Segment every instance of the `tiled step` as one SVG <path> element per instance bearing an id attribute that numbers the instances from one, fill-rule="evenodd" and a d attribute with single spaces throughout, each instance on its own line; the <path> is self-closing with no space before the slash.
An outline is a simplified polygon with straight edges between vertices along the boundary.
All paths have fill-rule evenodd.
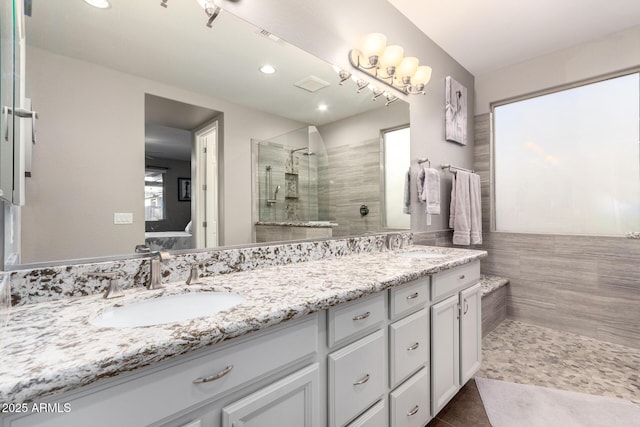
<path id="1" fill-rule="evenodd" d="M 482 288 L 482 333 L 483 337 L 488 334 L 504 320 L 506 319 L 507 309 L 506 303 L 507 287 L 509 283 L 509 279 L 497 276 L 483 274 L 480 279 Z"/>

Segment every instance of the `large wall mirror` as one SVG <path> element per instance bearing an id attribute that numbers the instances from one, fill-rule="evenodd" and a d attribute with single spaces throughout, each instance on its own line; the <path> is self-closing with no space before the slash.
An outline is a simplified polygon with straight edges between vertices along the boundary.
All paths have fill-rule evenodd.
<path id="1" fill-rule="evenodd" d="M 283 159 L 291 158 L 292 149 L 304 160 L 316 162 L 315 216 L 301 219 L 335 222 L 334 236 L 380 231 L 385 225 L 383 131 L 409 126 L 409 104 L 399 100 L 386 107 L 383 99 L 372 101 L 371 91 L 356 92 L 353 81 L 341 85 L 333 66 L 224 11 L 207 27 L 205 13 L 196 0 L 173 1 L 163 8 L 160 1 L 111 0 L 109 9 L 96 9 L 83 1 L 33 1 L 32 16 L 25 17 L 26 51 L 26 94 L 39 114 L 37 145 L 32 148 L 31 177 L 26 179 L 26 203 L 20 210 L 20 265 L 117 256 L 133 253 L 136 245 L 144 243 L 175 250 L 246 244 L 255 242 L 256 203 L 261 204 L 260 194 L 253 194 L 258 164 L 252 156 L 252 143 L 272 141 L 274 137 L 305 129 L 316 129 L 323 144 L 313 149 L 283 144 Z M 260 71 L 260 67 L 269 64 L 276 69 L 271 75 Z M 361 216 L 360 205 L 368 205 L 370 214 Z M 404 159 L 398 170 L 408 170 L 409 158 Z M 284 185 L 278 197 L 286 195 Z"/>

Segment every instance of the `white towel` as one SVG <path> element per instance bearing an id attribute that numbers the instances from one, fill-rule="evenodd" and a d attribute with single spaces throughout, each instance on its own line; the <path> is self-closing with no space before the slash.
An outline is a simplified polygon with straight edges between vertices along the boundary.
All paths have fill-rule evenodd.
<path id="1" fill-rule="evenodd" d="M 403 205 L 403 213 L 408 214 L 410 214 L 410 205 L 411 201 L 410 196 L 410 182 L 411 170 L 410 167 L 407 171 L 405 178 L 404 194 Z"/>
<path id="2" fill-rule="evenodd" d="M 418 197 L 419 201 L 426 204 L 425 212 L 428 214 L 439 215 L 440 213 L 440 175 L 438 170 L 424 166 L 423 166 L 418 174 L 417 181 Z"/>
<path id="3" fill-rule="evenodd" d="M 451 194 L 450 209 L 449 224 L 449 228 L 454 229 L 455 220 L 455 216 L 456 194 L 456 175 L 452 173 L 452 187 Z"/>
<path id="4" fill-rule="evenodd" d="M 474 173 L 470 175 L 470 202 L 471 206 L 470 211 L 471 219 L 470 240 L 472 245 L 477 245 L 482 244 L 482 218 L 481 195 L 481 189 L 480 176 Z"/>
<path id="5" fill-rule="evenodd" d="M 482 244 L 481 196 L 479 176 L 462 171 L 458 171 L 452 182 L 450 225 L 454 230 L 453 243 L 457 245 Z"/>

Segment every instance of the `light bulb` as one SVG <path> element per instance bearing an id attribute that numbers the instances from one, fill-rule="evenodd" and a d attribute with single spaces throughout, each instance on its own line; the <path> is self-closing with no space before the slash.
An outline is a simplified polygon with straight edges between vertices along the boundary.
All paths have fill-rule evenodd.
<path id="1" fill-rule="evenodd" d="M 404 57 L 401 62 L 397 69 L 396 74 L 399 78 L 403 80 L 403 82 L 408 84 L 411 78 L 414 74 L 418 68 L 419 62 L 418 58 L 412 57 Z"/>
<path id="2" fill-rule="evenodd" d="M 425 87 L 429 83 L 432 73 L 432 68 L 428 66 L 419 66 L 415 73 L 411 79 L 411 84 L 414 86 L 424 85 Z"/>
<path id="3" fill-rule="evenodd" d="M 362 45 L 362 55 L 369 64 L 374 65 L 377 63 L 378 57 L 382 54 L 385 49 L 387 41 L 386 36 L 380 33 L 372 33 L 365 36 Z"/>
<path id="4" fill-rule="evenodd" d="M 397 67 L 401 61 L 403 57 L 404 51 L 402 47 L 398 45 L 391 45 L 386 48 L 380 59 L 381 67 L 386 68 L 393 67 Z"/>

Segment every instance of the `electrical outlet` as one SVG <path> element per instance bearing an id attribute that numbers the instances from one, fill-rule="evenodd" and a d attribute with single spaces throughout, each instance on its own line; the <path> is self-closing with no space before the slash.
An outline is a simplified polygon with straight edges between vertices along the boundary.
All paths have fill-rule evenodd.
<path id="1" fill-rule="evenodd" d="M 432 222 L 431 214 L 427 214 L 426 222 L 427 226 L 430 226 Z"/>
<path id="2" fill-rule="evenodd" d="M 114 212 L 114 224 L 120 225 L 123 224 L 132 224 L 133 222 L 133 214 L 131 213 L 120 213 L 116 212 L 115 214 Z"/>

